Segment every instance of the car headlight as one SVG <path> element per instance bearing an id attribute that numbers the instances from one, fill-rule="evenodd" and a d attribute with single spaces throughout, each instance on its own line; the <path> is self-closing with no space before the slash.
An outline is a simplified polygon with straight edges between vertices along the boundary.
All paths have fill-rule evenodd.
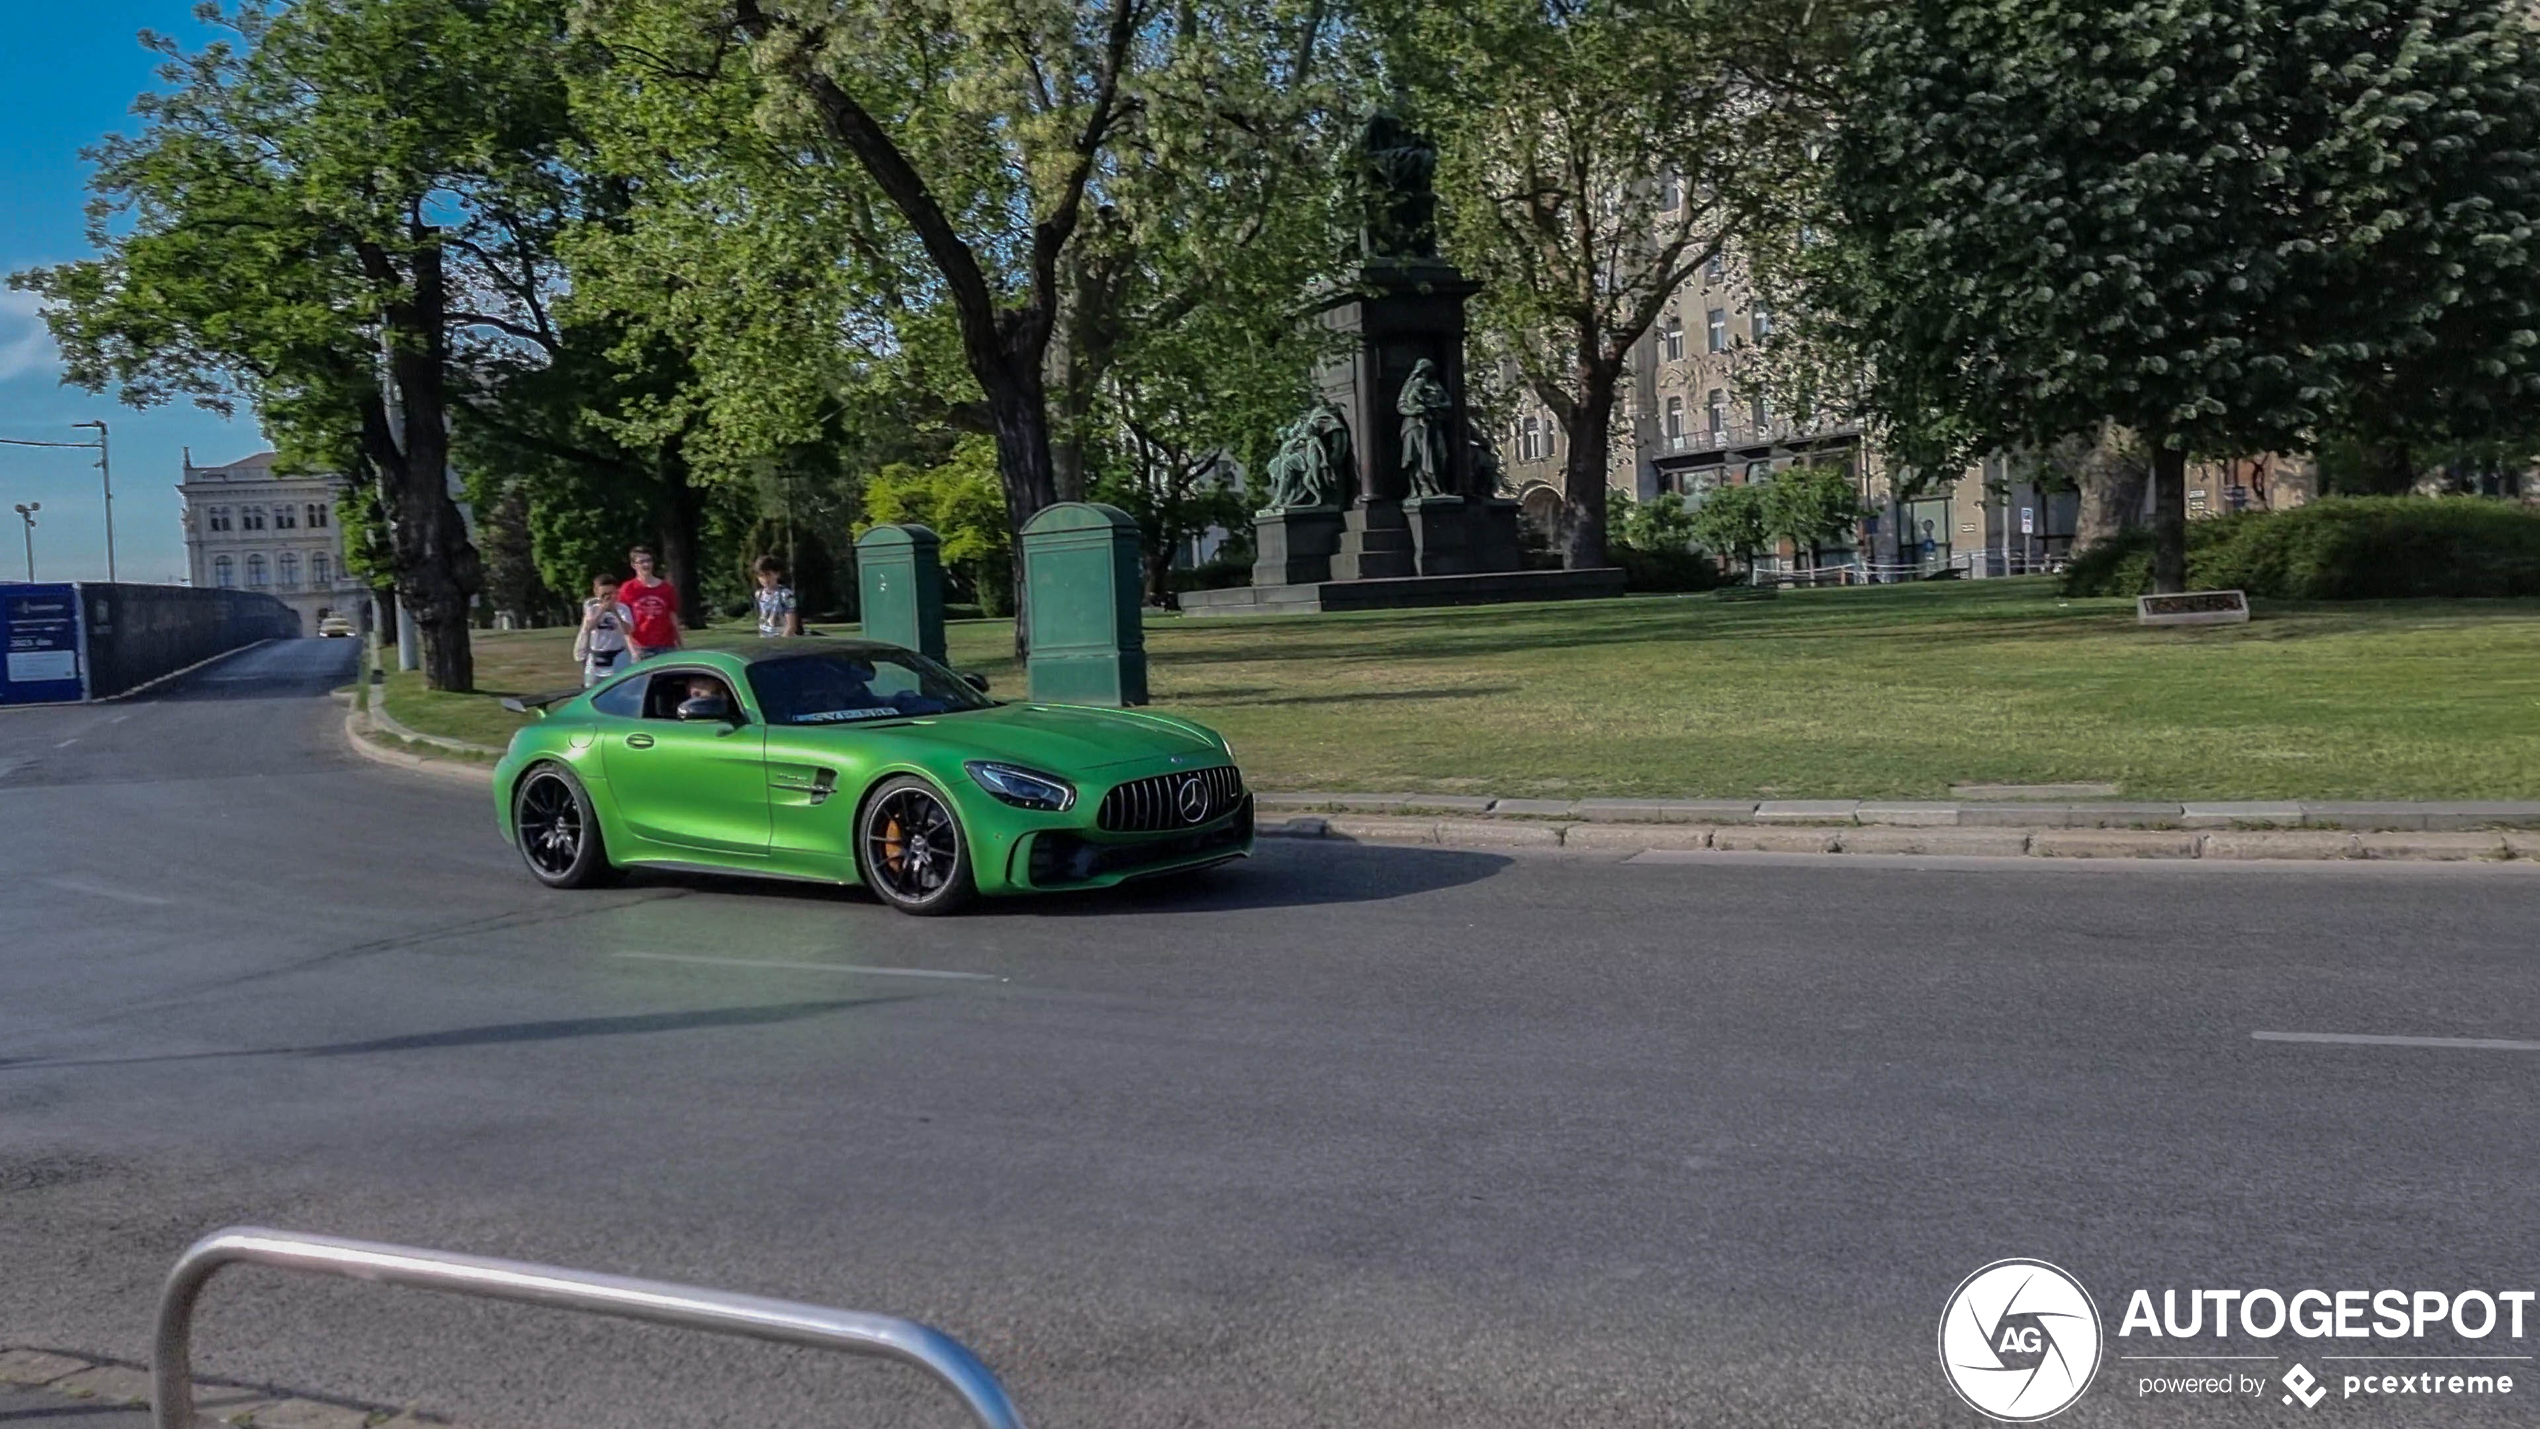
<path id="1" fill-rule="evenodd" d="M 1072 786 L 1058 779 L 1015 766 L 985 761 L 972 761 L 965 765 L 966 771 L 977 784 L 1002 802 L 1018 807 L 1049 812 L 1062 812 L 1072 807 L 1076 796 Z"/>

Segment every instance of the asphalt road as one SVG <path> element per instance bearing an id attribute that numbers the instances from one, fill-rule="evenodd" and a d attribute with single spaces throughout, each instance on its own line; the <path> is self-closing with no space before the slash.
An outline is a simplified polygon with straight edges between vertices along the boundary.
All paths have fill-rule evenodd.
<path id="1" fill-rule="evenodd" d="M 1037 1426 L 1917 1425 L 1979 1422 L 1944 1387 L 1933 1347 L 1942 1302 L 1969 1271 L 2007 1255 L 2051 1259 L 2090 1285 L 2112 1335 L 2097 1385 L 2059 1424 L 2280 1422 L 2276 1398 L 2142 1400 L 2115 1325 L 2129 1287 L 2540 1288 L 2539 1052 L 2256 1041 L 2258 1030 L 2540 1040 L 2540 870 L 2527 866 L 2212 867 L 1713 855 L 1670 862 L 1283 843 L 1193 884 L 916 922 L 853 894 L 666 879 L 588 895 L 541 891 L 498 838 L 484 794 L 353 760 L 324 690 L 349 677 L 350 647 L 318 640 L 251 651 L 151 701 L 0 714 L 0 1343 L 141 1359 L 157 1277 L 194 1235 L 242 1221 L 535 1259 L 908 1315 L 959 1335 L 1000 1372 Z M 248 1270 L 217 1281 L 203 1307 L 204 1372 L 540 1429 L 959 1423 L 910 1371 L 546 1312 Z M 2505 1400 L 2323 1405 L 2338 1424 L 2526 1424 L 2540 1373 Z M 2292 1358 L 2321 1344 L 2238 1344 Z"/>

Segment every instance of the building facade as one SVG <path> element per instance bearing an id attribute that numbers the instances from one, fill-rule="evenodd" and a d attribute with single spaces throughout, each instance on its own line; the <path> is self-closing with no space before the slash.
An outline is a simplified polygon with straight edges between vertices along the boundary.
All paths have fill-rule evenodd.
<path id="1" fill-rule="evenodd" d="M 333 475 L 276 475 L 273 452 L 264 452 L 224 466 L 196 467 L 187 456 L 179 488 L 191 585 L 252 590 L 277 596 L 301 615 L 303 633 L 315 634 L 321 617 L 340 613 L 358 624 L 367 589 L 345 570 L 338 510 L 344 482 Z"/>

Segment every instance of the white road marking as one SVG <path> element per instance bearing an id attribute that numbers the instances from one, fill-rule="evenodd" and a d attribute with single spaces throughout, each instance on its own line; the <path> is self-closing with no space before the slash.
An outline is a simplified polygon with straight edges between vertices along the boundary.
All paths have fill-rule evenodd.
<path id="1" fill-rule="evenodd" d="M 622 958 L 713 965 L 887 976 L 1002 982 L 1008 980 L 1001 976 L 968 972 L 877 967 L 858 965 L 711 957 L 641 952 L 618 952 L 611 956 Z"/>
<path id="2" fill-rule="evenodd" d="M 2411 1047 L 2540 1052 L 2540 1041 L 2503 1039 L 2389 1035 L 2255 1031 L 2251 1033 L 2253 1040 L 2276 1042 Z"/>
<path id="3" fill-rule="evenodd" d="M 74 736 L 59 742 L 53 747 L 58 749 L 67 747 L 78 742 L 80 736 Z"/>
<path id="4" fill-rule="evenodd" d="M 48 877 L 41 881 L 54 888 L 125 902 L 150 906 L 165 906 L 171 903 L 171 899 L 139 893 L 68 877 Z"/>

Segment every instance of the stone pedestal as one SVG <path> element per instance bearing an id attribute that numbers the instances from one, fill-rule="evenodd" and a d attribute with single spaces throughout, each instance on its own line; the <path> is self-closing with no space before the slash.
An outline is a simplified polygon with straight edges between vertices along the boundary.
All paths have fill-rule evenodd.
<path id="1" fill-rule="evenodd" d="M 1520 503 L 1513 499 L 1489 497 L 1473 503 L 1473 547 L 1476 569 L 1483 571 L 1516 571 L 1523 565 L 1523 547 L 1520 532 Z"/>
<path id="2" fill-rule="evenodd" d="M 1414 540 L 1416 573 L 1423 576 L 1467 574 L 1481 568 L 1473 560 L 1470 503 L 1457 496 L 1443 495 L 1411 498 L 1404 503 L 1404 512 Z"/>
<path id="3" fill-rule="evenodd" d="M 1346 512 L 1341 537 L 1331 564 L 1332 579 L 1345 581 L 1405 577 L 1415 574 L 1415 549 L 1412 535 L 1400 501 L 1376 498 L 1362 500 Z"/>
<path id="4" fill-rule="evenodd" d="M 1261 586 L 1323 582 L 1332 579 L 1332 560 L 1342 541 L 1344 517 L 1340 507 L 1318 506 L 1255 513 L 1256 551 L 1252 582 Z"/>

